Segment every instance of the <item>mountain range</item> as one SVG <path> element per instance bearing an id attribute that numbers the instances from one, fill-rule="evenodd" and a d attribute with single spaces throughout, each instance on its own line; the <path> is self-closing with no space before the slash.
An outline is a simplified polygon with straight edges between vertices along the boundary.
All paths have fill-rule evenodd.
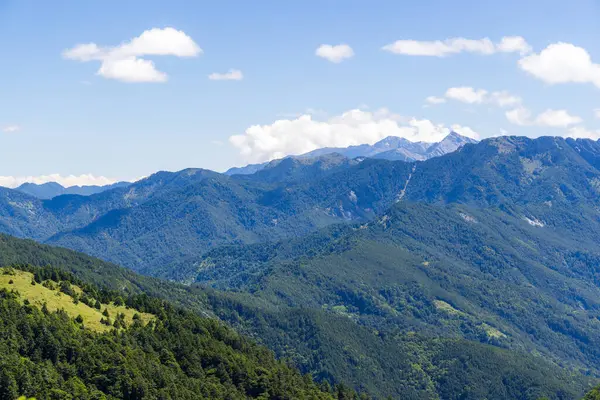
<path id="1" fill-rule="evenodd" d="M 585 386 L 586 377 L 600 376 L 600 274 L 600 244 L 600 142 L 584 139 L 501 137 L 466 144 L 448 154 L 410 162 L 362 156 L 346 157 L 338 152 L 272 161 L 255 173 L 227 175 L 200 169 L 188 169 L 174 173 L 160 172 L 133 184 L 89 196 L 65 195 L 44 201 L 12 189 L 0 188 L 0 232 L 77 250 L 129 267 L 135 271 L 187 285 L 164 282 L 149 285 L 171 299 L 188 290 L 187 295 L 173 300 L 216 316 L 275 351 L 320 381 L 345 382 L 380 397 L 417 398 L 538 398 L 541 394 L 554 398 L 573 398 L 579 389 L 564 386 L 541 392 L 525 389 L 547 387 L 548 382 L 572 381 Z"/>
<path id="2" fill-rule="evenodd" d="M 444 139 L 439 142 L 432 143 L 426 142 L 413 142 L 404 138 L 392 136 L 387 137 L 372 145 L 365 144 L 343 148 L 322 148 L 297 156 L 292 156 L 287 158 L 300 159 L 308 159 L 336 153 L 351 159 L 366 157 L 390 160 L 413 161 L 422 161 L 434 157 L 443 155 L 454 151 L 466 144 L 472 143 L 476 143 L 477 141 L 452 131 Z M 271 163 L 263 163 L 261 164 L 253 164 L 243 167 L 237 167 L 229 169 L 225 173 L 226 175 L 247 174 L 253 174 L 267 167 Z M 280 162 L 280 159 L 273 162 Z"/>
<path id="3" fill-rule="evenodd" d="M 75 186 L 65 187 L 55 182 L 49 182 L 41 184 L 26 182 L 15 189 L 40 199 L 50 199 L 60 195 L 70 194 L 88 196 L 94 194 L 100 193 L 104 191 L 116 188 L 129 186 L 130 182 L 118 182 L 113 184 L 101 186 L 96 185 L 80 186 Z"/>

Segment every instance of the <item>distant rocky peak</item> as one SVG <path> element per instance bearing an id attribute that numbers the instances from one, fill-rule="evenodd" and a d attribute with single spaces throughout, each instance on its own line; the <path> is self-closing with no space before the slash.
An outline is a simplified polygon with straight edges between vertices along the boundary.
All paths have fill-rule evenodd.
<path id="1" fill-rule="evenodd" d="M 414 142 L 402 137 L 394 136 L 389 136 L 379 141 L 372 145 L 366 144 L 351 146 L 344 148 L 321 148 L 298 156 L 286 157 L 288 158 L 309 160 L 328 155 L 337 154 L 350 159 L 355 159 L 358 157 L 374 158 L 408 162 L 417 161 L 422 161 L 434 157 L 443 155 L 454 151 L 466 144 L 471 143 L 476 143 L 477 141 L 462 135 L 456 132 L 452 131 L 441 141 L 436 143 L 424 142 Z M 281 160 L 277 160 L 267 163 L 250 165 L 240 168 L 232 168 L 226 172 L 227 175 L 242 174 L 253 174 L 269 166 L 278 165 Z"/>

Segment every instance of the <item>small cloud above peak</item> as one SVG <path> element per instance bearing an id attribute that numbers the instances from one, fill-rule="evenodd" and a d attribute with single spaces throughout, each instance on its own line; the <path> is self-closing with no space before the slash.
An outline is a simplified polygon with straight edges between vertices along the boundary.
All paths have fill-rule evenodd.
<path id="1" fill-rule="evenodd" d="M 583 122 L 582 118 L 578 116 L 574 116 L 569 114 L 566 110 L 555 110 L 549 109 L 540 114 L 536 119 L 536 124 L 541 126 L 558 127 L 564 127 L 577 124 Z"/>
<path id="2" fill-rule="evenodd" d="M 511 94 L 506 90 L 490 92 L 484 89 L 477 89 L 465 86 L 463 87 L 452 87 L 448 89 L 445 94 L 445 98 L 468 104 L 489 104 L 501 107 L 515 106 L 521 104 L 522 100 L 520 97 Z"/>
<path id="3" fill-rule="evenodd" d="M 80 44 L 63 52 L 63 58 L 82 62 L 101 61 L 101 66 L 96 75 L 109 79 L 113 79 L 125 82 L 167 82 L 167 74 L 156 69 L 154 62 L 140 57 L 147 56 L 195 57 L 202 54 L 202 49 L 186 34 L 182 31 L 169 27 L 163 29 L 155 28 L 145 31 L 139 36 L 118 46 L 110 47 L 101 47 L 94 43 Z"/>
<path id="4" fill-rule="evenodd" d="M 570 128 L 567 133 L 567 136 L 573 138 L 577 139 L 578 138 L 585 139 L 600 140 L 600 130 L 595 130 L 595 131 L 587 129 L 582 126 L 576 126 Z"/>
<path id="5" fill-rule="evenodd" d="M 319 46 L 315 52 L 317 56 L 325 59 L 333 63 L 339 63 L 354 56 L 354 51 L 349 45 L 345 44 L 333 45 L 324 44 Z"/>
<path id="6" fill-rule="evenodd" d="M 582 118 L 570 114 L 565 110 L 557 110 L 549 109 L 541 113 L 537 117 L 533 118 L 530 110 L 524 107 L 519 107 L 506 112 L 506 116 L 509 121 L 510 122 L 516 125 L 525 126 L 532 126 L 553 127 L 558 128 L 571 126 L 583 122 Z"/>

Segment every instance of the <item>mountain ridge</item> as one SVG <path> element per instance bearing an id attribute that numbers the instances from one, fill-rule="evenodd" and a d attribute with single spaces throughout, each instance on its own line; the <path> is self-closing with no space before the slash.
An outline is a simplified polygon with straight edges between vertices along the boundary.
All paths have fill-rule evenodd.
<path id="1" fill-rule="evenodd" d="M 599 162 L 598 142 L 549 138 L 532 139 L 509 137 L 497 139 L 487 139 L 477 144 L 467 144 L 457 151 L 425 161 L 410 163 L 369 158 L 349 160 L 340 155 L 332 154 L 308 160 L 286 159 L 272 162 L 270 167 L 253 175 L 228 176 L 203 169 L 187 169 L 175 173 L 159 172 L 128 186 L 89 196 L 66 195 L 42 201 L 10 189 L 0 188 L 0 231 L 68 247 L 95 255 L 152 274 L 158 273 L 157 268 L 200 254 L 208 248 L 229 243 L 249 243 L 303 235 L 328 224 L 372 219 L 400 199 L 415 201 L 437 202 L 469 201 L 484 206 L 501 206 L 503 202 L 523 201 L 512 195 L 511 191 L 525 197 L 542 196 L 542 191 L 561 192 L 561 198 L 583 190 L 588 199 L 594 196 Z M 538 178 L 549 170 L 556 170 L 565 181 L 543 186 Z M 552 166 L 553 158 L 570 163 L 579 175 L 570 177 L 565 169 Z M 537 204 L 538 210 L 532 210 L 524 217 L 541 220 L 547 206 Z M 507 152 L 517 144 L 528 148 L 520 154 Z M 572 179 L 579 187 L 568 194 Z M 482 179 L 488 176 L 493 180 L 488 182 Z M 565 208 L 565 216 L 572 212 Z"/>
<path id="2" fill-rule="evenodd" d="M 347 148 L 320 148 L 307 153 L 295 156 L 289 156 L 274 162 L 279 162 L 286 159 L 310 159 L 332 154 L 339 154 L 345 157 L 352 159 L 359 157 L 367 157 L 384 159 L 388 160 L 413 161 L 422 161 L 434 157 L 443 155 L 456 150 L 466 144 L 471 143 L 475 143 L 478 141 L 451 131 L 446 137 L 439 142 L 413 142 L 405 138 L 390 136 L 383 139 L 372 145 L 364 144 L 346 147 Z M 263 169 L 272 165 L 273 161 L 259 164 L 251 164 L 247 166 L 231 168 L 223 174 L 230 175 L 249 175 L 254 174 Z"/>

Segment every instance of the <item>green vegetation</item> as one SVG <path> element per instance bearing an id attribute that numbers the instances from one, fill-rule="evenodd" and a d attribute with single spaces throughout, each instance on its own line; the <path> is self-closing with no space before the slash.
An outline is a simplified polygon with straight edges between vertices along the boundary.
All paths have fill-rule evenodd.
<path id="1" fill-rule="evenodd" d="M 272 307 L 259 299 L 251 306 L 252 300 L 245 294 L 231 293 L 226 301 L 218 291 L 212 301 L 219 316 L 230 322 L 239 330 L 251 335 L 275 350 L 278 355 L 291 359 L 303 371 L 312 372 L 315 380 L 342 381 L 382 398 L 437 399 L 455 398 L 472 399 L 537 399 L 543 397 L 554 399 L 575 399 L 587 389 L 589 380 L 579 374 L 566 371 L 541 358 L 461 339 L 435 338 L 412 332 L 394 334 L 361 326 L 348 317 L 311 309 L 282 306 Z"/>
<path id="2" fill-rule="evenodd" d="M 50 280 L 36 283 L 34 275 L 28 272 L 6 268 L 0 268 L 0 287 L 8 290 L 17 292 L 20 300 L 25 301 L 40 308 L 44 306 L 50 311 L 64 310 L 71 318 L 78 318 L 85 327 L 100 332 L 107 331 L 113 328 L 124 328 L 131 325 L 134 321 L 134 317 L 137 313 L 137 319 L 145 325 L 155 317 L 146 313 L 140 313 L 122 304 L 123 300 L 119 297 L 114 303 L 102 304 L 99 300 L 82 293 L 82 289 L 75 285 L 71 285 L 67 282 L 57 282 Z M 100 302 L 100 308 L 96 307 L 96 302 Z M 118 301 L 122 305 L 117 305 Z"/>
<path id="3" fill-rule="evenodd" d="M 167 299 L 173 303 L 205 315 L 209 309 L 202 294 L 189 287 L 139 275 L 134 273 L 129 270 L 71 250 L 40 244 L 31 240 L 20 240 L 0 233 L 0 266 L 19 265 L 23 266 L 32 265 L 54 266 L 62 271 L 74 274 L 83 283 L 90 283 L 103 289 L 117 290 L 126 294 L 147 294 L 151 296 Z"/>
<path id="4" fill-rule="evenodd" d="M 20 269 L 35 272 L 22 264 L 54 265 L 39 280 L 72 281 L 71 287 L 87 288 L 90 282 L 110 291 L 101 290 L 92 296 L 101 300 L 103 304 L 113 302 L 112 298 L 138 296 L 145 292 L 167 299 L 202 315 L 215 315 L 274 350 L 278 356 L 287 359 L 306 373 L 311 373 L 315 381 L 346 384 L 381 397 L 428 399 L 432 398 L 501 399 L 505 398 L 534 399 L 543 395 L 556 399 L 572 399 L 587 389 L 587 381 L 579 375 L 566 372 L 538 358 L 459 339 L 440 339 L 409 332 L 403 333 L 380 331 L 358 324 L 346 315 L 305 307 L 301 308 L 280 304 L 276 306 L 262 299 L 258 292 L 252 295 L 241 292 L 222 292 L 200 287 L 188 287 L 138 275 L 119 267 L 69 250 L 41 245 L 29 240 L 21 240 L 0 235 L 0 265 L 21 264 Z M 327 248 L 341 250 L 348 247 L 348 243 L 332 246 L 320 240 L 314 240 Z M 243 263 L 242 253 L 228 252 Z M 332 236 L 341 238 L 343 229 Z M 78 277 L 74 282 L 71 272 Z M 457 384 L 448 385 L 449 379 Z M 278 252 L 269 252 L 276 257 Z"/>
<path id="5" fill-rule="evenodd" d="M 18 293 L 15 289 L 0 288 L 0 399 L 14 399 L 23 394 L 41 399 L 193 399 L 201 398 L 222 399 L 353 399 L 355 394 L 341 386 L 332 391 L 323 391 L 308 378 L 274 359 L 270 352 L 244 339 L 215 320 L 202 318 L 171 306 L 166 302 L 143 295 L 129 296 L 116 292 L 101 291 L 86 283 L 82 288 L 81 296 L 100 296 L 104 302 L 114 303 L 120 300 L 141 316 L 154 316 L 144 324 L 143 317 L 134 319 L 128 324 L 108 331 L 87 329 L 70 314 L 62 309 L 51 311 L 47 306 L 38 307 L 32 302 L 46 295 L 36 291 Z M 14 271 L 14 283 L 24 288 L 20 280 L 60 275 L 60 283 L 79 286 L 81 281 L 56 269 L 24 267 L 28 271 Z M 16 267 L 3 270 L 8 274 L 21 267 Z"/>
<path id="6" fill-rule="evenodd" d="M 600 387 L 596 387 L 590 391 L 584 396 L 583 400 L 600 400 Z"/>
<path id="7" fill-rule="evenodd" d="M 278 165 L 259 179 L 244 177 L 230 177 L 204 170 L 188 169 L 175 173 L 159 172 L 126 188 L 119 188 L 90 196 L 61 196 L 43 201 L 14 190 L 0 188 L 0 232 L 70 248 L 117 263 L 148 275 L 159 276 L 171 275 L 171 265 L 179 265 L 214 246 L 232 243 L 252 243 L 306 234 L 329 224 L 365 217 L 370 218 L 390 205 L 404 185 L 402 178 L 410 173 L 411 164 L 371 160 L 365 163 L 332 160 L 315 166 L 313 164 L 289 166 L 285 164 Z M 357 182 L 363 187 L 355 191 L 360 200 L 355 204 L 348 200 L 348 195 Z M 333 175 L 341 184 L 336 186 L 330 179 Z M 346 204 L 340 207 L 338 203 L 341 196 Z M 278 176 L 287 177 L 284 181 L 279 180 Z M 307 186 L 307 182 L 314 183 L 314 187 Z"/>
<path id="8" fill-rule="evenodd" d="M 584 243 L 571 241 L 565 233 L 540 230 L 503 213 L 484 211 L 464 206 L 445 207 L 406 203 L 397 205 L 386 216 L 362 229 L 343 227 L 332 228 L 305 238 L 278 243 L 217 249 L 209 253 L 201 260 L 198 280 L 217 289 L 233 291 L 232 295 L 241 298 L 240 292 L 251 293 L 256 304 L 268 304 L 274 309 L 281 307 L 300 307 L 334 311 L 343 306 L 349 320 L 388 336 L 405 335 L 413 332 L 432 337 L 462 338 L 537 355 L 550 362 L 583 374 L 597 374 L 600 333 L 600 289 L 585 276 L 598 265 L 599 256 Z M 533 250 L 516 242 L 508 242 L 503 238 L 518 238 L 532 245 Z M 475 225 L 459 216 L 465 212 L 481 221 Z"/>

